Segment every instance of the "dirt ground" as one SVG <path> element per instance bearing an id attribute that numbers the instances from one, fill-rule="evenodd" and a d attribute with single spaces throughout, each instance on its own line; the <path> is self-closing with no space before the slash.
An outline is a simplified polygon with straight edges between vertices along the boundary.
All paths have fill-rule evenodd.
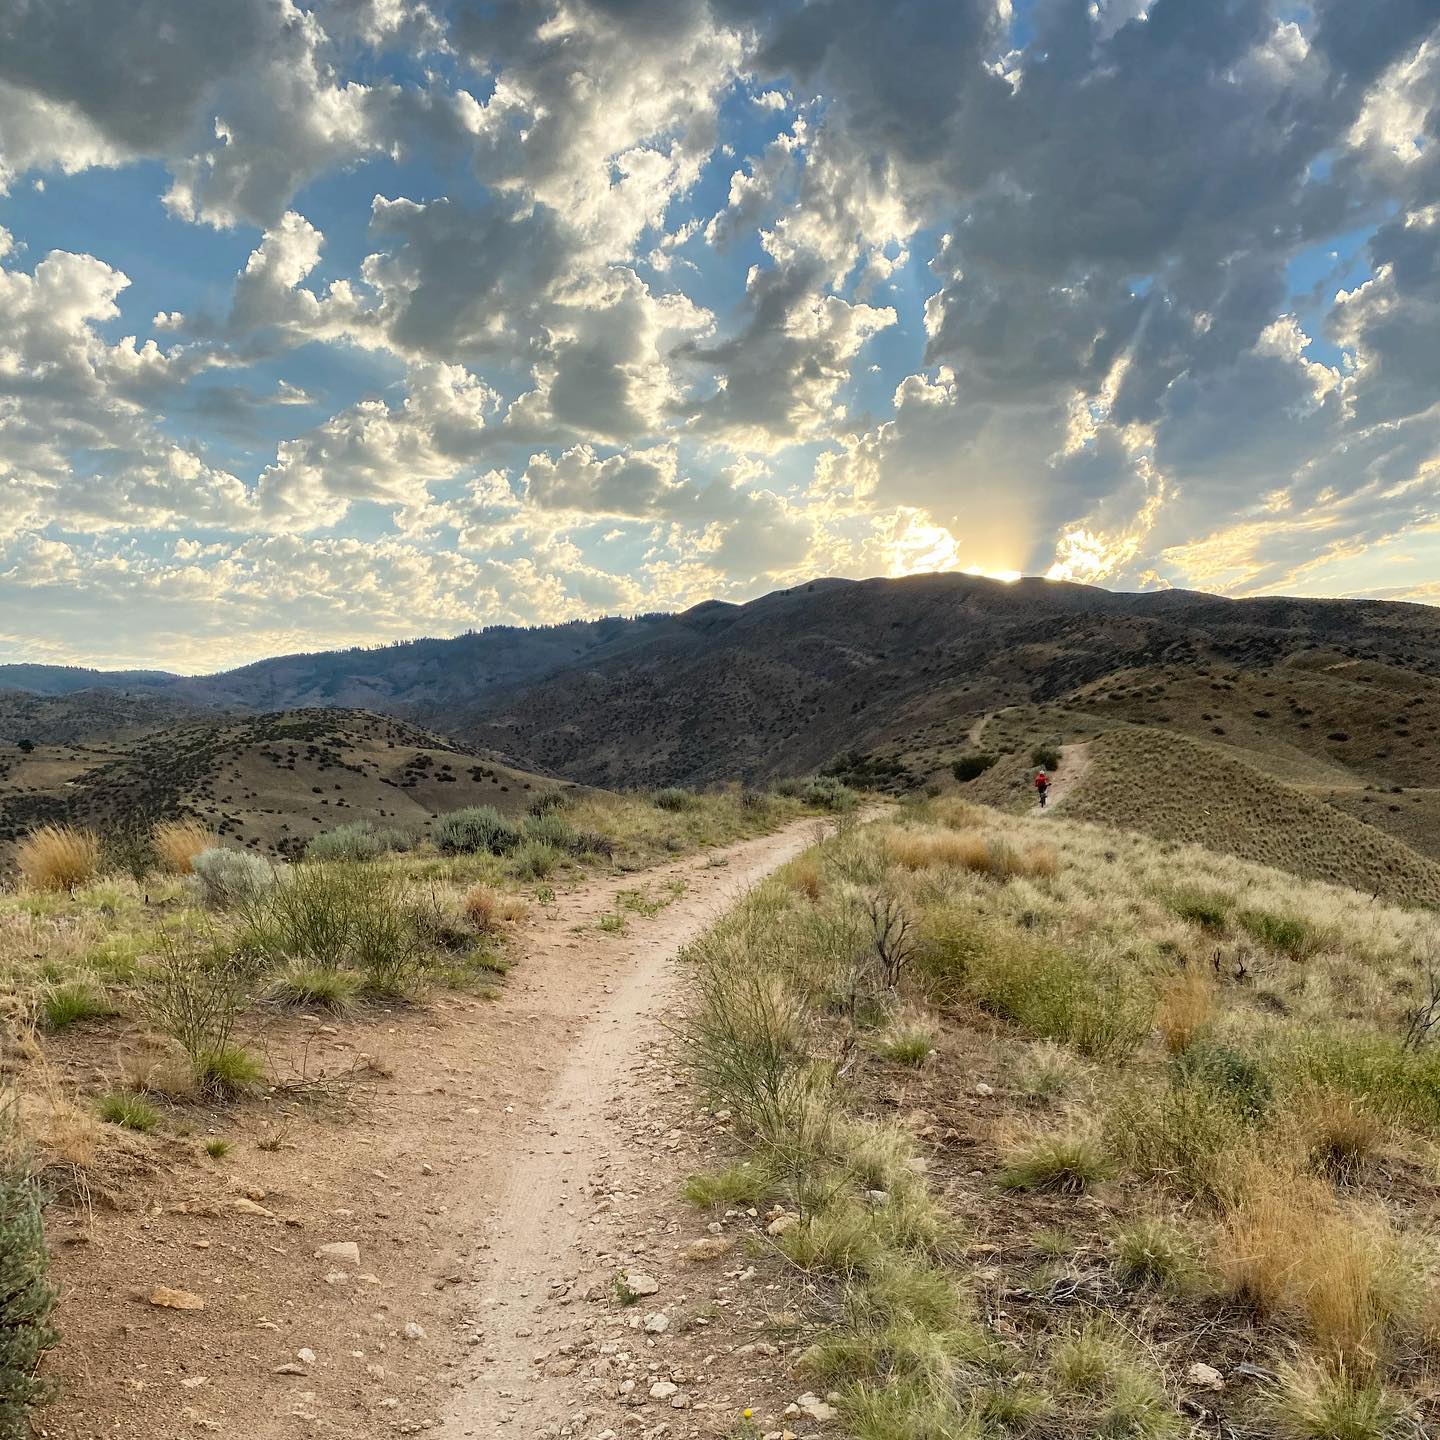
<path id="1" fill-rule="evenodd" d="M 332 1022 L 296 1021 L 271 1037 L 273 1093 L 214 1121 L 234 1147 L 218 1160 L 205 1155 L 206 1117 L 189 1112 L 195 1130 L 146 1147 L 103 1197 L 50 1212 L 64 1341 L 48 1362 L 61 1398 L 41 1413 L 38 1434 L 75 1440 L 120 1436 L 168 1440 L 208 1433 L 254 1440 L 426 1433 L 449 1436 L 727 1433 L 745 1406 L 780 1415 L 789 1399 L 781 1347 L 765 1339 L 730 1363 L 742 1372 L 697 1392 L 684 1360 L 665 1361 L 666 1344 L 716 1328 L 786 1325 L 785 1282 L 748 1294 L 742 1250 L 688 1266 L 676 1248 L 730 1223 L 684 1211 L 675 1188 L 713 1138 L 671 1071 L 664 1022 L 675 998 L 677 951 L 748 887 L 812 840 L 817 823 L 808 820 L 779 833 L 633 875 L 585 881 L 532 917 L 518 946 L 518 962 L 494 999 L 445 994 L 424 1007 Z M 633 1306 L 619 1304 L 613 1277 L 648 1269 L 659 1289 Z M 617 892 L 639 889 L 664 906 L 651 915 L 616 908 Z M 188 1296 L 186 1310 L 152 1303 L 161 1287 Z M 780 1424 L 803 1436 L 817 1428 L 803 1411 Z M 623 932 L 599 928 L 604 914 L 625 914 Z"/>

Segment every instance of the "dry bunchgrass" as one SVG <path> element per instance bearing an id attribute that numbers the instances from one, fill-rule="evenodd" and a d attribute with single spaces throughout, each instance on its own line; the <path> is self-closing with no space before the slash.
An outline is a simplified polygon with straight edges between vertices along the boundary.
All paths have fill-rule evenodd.
<path id="1" fill-rule="evenodd" d="M 488 885 L 477 884 L 465 892 L 460 901 L 460 908 L 468 923 L 479 933 L 496 933 L 506 925 L 521 922 L 528 913 L 528 907 L 523 899 L 496 890 Z"/>
<path id="2" fill-rule="evenodd" d="M 1338 1089 L 1320 1088 L 1303 1093 L 1294 1099 L 1291 1108 L 1307 1158 L 1315 1169 L 1342 1184 L 1353 1182 L 1360 1177 L 1385 1143 L 1389 1131 L 1385 1121 L 1359 1098 Z"/>
<path id="3" fill-rule="evenodd" d="M 1163 1043 L 1171 1055 L 1182 1054 L 1209 1029 L 1214 1017 L 1216 1002 L 1216 989 L 1212 976 L 1199 966 L 1191 964 L 1162 986 L 1157 1014 L 1157 1023 Z"/>
<path id="4" fill-rule="evenodd" d="M 1058 855 L 1051 845 L 1032 845 L 1023 850 L 1006 839 L 988 836 L 976 831 L 897 829 L 887 835 L 886 844 L 890 857 L 905 870 L 918 871 L 934 868 L 960 869 L 1002 880 L 1030 877 L 1044 878 L 1054 876 L 1058 870 Z"/>
<path id="5" fill-rule="evenodd" d="M 98 871 L 101 852 L 100 842 L 93 832 L 68 825 L 47 825 L 34 830 L 21 841 L 16 851 L 15 862 L 23 881 L 29 888 L 39 891 L 60 891 L 71 890 L 92 880 Z"/>
<path id="6" fill-rule="evenodd" d="M 814 853 L 808 852 L 793 861 L 785 868 L 784 877 L 787 883 L 796 891 L 812 902 L 819 902 L 823 891 L 823 876 L 819 860 Z"/>
<path id="7" fill-rule="evenodd" d="M 215 847 L 217 841 L 212 832 L 198 820 L 164 822 L 157 825 L 152 833 L 151 841 L 159 868 L 166 873 L 178 875 L 190 874 L 196 857 L 205 850 Z"/>

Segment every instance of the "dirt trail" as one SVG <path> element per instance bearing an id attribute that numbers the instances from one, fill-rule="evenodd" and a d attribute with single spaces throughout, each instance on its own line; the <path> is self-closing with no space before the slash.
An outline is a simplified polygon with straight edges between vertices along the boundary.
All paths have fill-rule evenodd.
<path id="1" fill-rule="evenodd" d="M 1030 813 L 1034 815 L 1048 814 L 1061 804 L 1074 786 L 1082 780 L 1090 765 L 1089 746 L 1087 741 L 1060 746 L 1061 764 L 1054 773 L 1044 809 L 1036 802 L 1032 805 Z"/>
<path id="2" fill-rule="evenodd" d="M 571 1402 L 581 1380 L 531 1365 L 537 1334 L 577 1323 L 597 1308 L 567 1305 L 582 1293 L 575 1241 L 603 1203 L 591 1200 L 634 1112 L 655 1102 L 654 1078 L 637 1084 L 630 1072 L 657 1035 L 674 990 L 674 956 L 745 889 L 811 843 L 821 823 L 809 818 L 776 833 L 634 873 L 589 879 L 560 894 L 522 928 L 514 968 L 493 999 L 439 992 L 423 1007 L 395 1007 L 345 1018 L 279 1017 L 268 1069 L 279 1076 L 287 1053 L 308 1076 L 293 1093 L 282 1088 L 223 1117 L 232 1153 L 210 1161 L 194 1137 L 166 1136 L 150 1147 L 154 1163 L 125 1177 L 112 1207 L 53 1209 L 48 1225 L 63 1297 L 58 1316 L 64 1340 L 47 1368 L 61 1395 L 43 1416 L 51 1440 L 94 1440 L 115 1435 L 187 1440 L 204 1431 L 232 1440 L 364 1440 L 424 1432 L 447 1436 L 541 1433 L 535 1412 Z M 156 1309 L 145 1297 L 159 1284 L 204 1298 L 203 1310 Z M 328 1259 L 320 1246 L 354 1241 L 360 1260 Z M 546 1405 L 529 1403 L 538 1384 Z"/>
<path id="3" fill-rule="evenodd" d="M 606 1165 L 616 1140 L 606 1123 L 606 1111 L 627 1084 L 636 1051 L 656 1034 L 679 984 L 675 956 L 748 888 L 813 842 L 817 823 L 810 820 L 780 833 L 731 848 L 723 870 L 692 861 L 646 875 L 652 886 L 671 870 L 684 871 L 690 888 L 654 919 L 634 921 L 620 951 L 618 980 L 568 1049 L 548 1096 L 538 1095 L 531 1131 L 541 1142 L 510 1151 L 498 1171 L 474 1178 L 495 1196 L 496 1212 L 488 1234 L 489 1249 L 467 1308 L 477 1320 L 484 1369 L 447 1410 L 443 1434 L 492 1435 L 496 1426 L 518 1421 L 516 1433 L 534 1434 L 541 1423 L 556 1423 L 570 1404 L 555 1376 L 545 1380 L 533 1361 L 537 1352 L 554 1348 L 553 1332 L 572 1329 L 580 1320 L 572 1311 L 557 1325 L 557 1300 L 578 1299 L 590 1247 L 585 1236 L 591 1216 L 585 1197 Z M 573 993 L 564 946 L 576 915 L 594 913 L 594 895 L 579 894 L 530 937 L 521 984 L 512 995 L 516 1008 L 564 1008 Z M 557 1413 L 538 1414 L 536 1402 L 542 1397 Z"/>

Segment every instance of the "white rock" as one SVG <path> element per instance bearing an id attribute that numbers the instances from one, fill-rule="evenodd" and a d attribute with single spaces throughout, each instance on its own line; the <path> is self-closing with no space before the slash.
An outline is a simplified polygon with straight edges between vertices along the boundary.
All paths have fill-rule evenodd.
<path id="1" fill-rule="evenodd" d="M 670 1381 L 656 1381 L 649 1389 L 649 1397 L 654 1400 L 669 1400 L 679 1394 L 679 1386 Z"/>
<path id="2" fill-rule="evenodd" d="M 789 1213 L 784 1213 L 775 1217 L 766 1227 L 767 1234 L 774 1236 L 781 1236 L 796 1228 L 800 1224 L 799 1216 Z"/>
<path id="3" fill-rule="evenodd" d="M 427 1338 L 427 1332 L 417 1321 L 407 1321 L 403 1329 L 404 1338 L 411 1341 L 417 1341 Z"/>
<path id="4" fill-rule="evenodd" d="M 835 1417 L 835 1408 L 812 1393 L 807 1392 L 795 1402 L 799 1410 L 817 1422 L 825 1422 Z"/>
<path id="5" fill-rule="evenodd" d="M 304 1347 L 297 1351 L 297 1357 L 304 1365 L 314 1365 L 316 1362 L 316 1353 L 308 1347 Z"/>
<path id="6" fill-rule="evenodd" d="M 623 1278 L 624 1287 L 632 1294 L 638 1296 L 646 1296 L 656 1294 L 660 1287 L 658 1280 L 646 1273 L 637 1271 L 627 1271 Z"/>
<path id="7" fill-rule="evenodd" d="M 974 1088 L 976 1095 L 984 1097 L 994 1096 L 994 1089 L 990 1085 L 984 1082 L 978 1082 Z"/>
<path id="8" fill-rule="evenodd" d="M 656 1334 L 663 1334 L 670 1327 L 670 1318 L 662 1312 L 655 1312 L 646 1316 L 644 1320 L 644 1329 L 647 1333 Z"/>
<path id="9" fill-rule="evenodd" d="M 1202 1362 L 1196 1362 L 1189 1367 L 1186 1373 L 1187 1383 L 1194 1387 L 1217 1391 L 1223 1390 L 1226 1383 L 1222 1374 L 1215 1368 Z"/>

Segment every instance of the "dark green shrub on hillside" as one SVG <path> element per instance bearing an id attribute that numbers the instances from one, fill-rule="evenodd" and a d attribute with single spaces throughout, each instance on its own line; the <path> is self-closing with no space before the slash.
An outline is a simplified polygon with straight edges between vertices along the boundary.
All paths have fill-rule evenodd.
<path id="1" fill-rule="evenodd" d="M 1051 744 L 1042 744 L 1034 747 L 1031 752 L 1031 764 L 1052 771 L 1058 770 L 1061 764 L 1061 752 L 1058 746 Z"/>
<path id="2" fill-rule="evenodd" d="M 1219 1044 L 1194 1043 L 1172 1061 L 1172 1075 L 1175 1083 L 1203 1086 L 1213 1092 L 1217 1099 L 1234 1110 L 1241 1119 L 1252 1124 L 1264 1119 L 1274 1104 L 1274 1089 L 1268 1075 L 1256 1061 L 1231 1047 Z"/>
<path id="3" fill-rule="evenodd" d="M 957 781 L 964 783 L 978 777 L 990 768 L 996 763 L 998 756 L 991 752 L 975 752 L 961 757 L 953 762 L 952 770 Z"/>
<path id="4" fill-rule="evenodd" d="M 844 784 L 832 777 L 820 777 L 805 785 L 801 792 L 801 798 L 808 804 L 814 807 L 838 813 L 852 810 L 859 800 L 856 794 Z"/>
<path id="5" fill-rule="evenodd" d="M 540 793 L 533 798 L 528 807 L 528 813 L 534 817 L 539 817 L 554 811 L 568 808 L 572 802 L 572 797 L 569 791 L 558 789 L 552 789 Z"/>
<path id="6" fill-rule="evenodd" d="M 691 791 L 678 787 L 665 787 L 655 792 L 652 797 L 652 802 L 656 807 L 669 812 L 680 812 L 695 808 L 699 802 L 698 797 Z"/>
<path id="7" fill-rule="evenodd" d="M 505 854 L 517 847 L 523 837 L 520 829 L 505 818 L 493 806 L 474 806 L 440 815 L 433 822 L 431 834 L 435 845 L 443 854 L 480 853 Z"/>
<path id="8" fill-rule="evenodd" d="M 49 1321 L 57 1296 L 48 1278 L 49 1256 L 43 1231 L 41 1197 L 20 1152 L 13 1113 L 13 1099 L 0 1097 L 0 1440 L 21 1440 L 32 1433 L 29 1419 L 32 1408 L 47 1398 L 49 1386 L 35 1374 L 41 1357 L 59 1338 Z"/>

